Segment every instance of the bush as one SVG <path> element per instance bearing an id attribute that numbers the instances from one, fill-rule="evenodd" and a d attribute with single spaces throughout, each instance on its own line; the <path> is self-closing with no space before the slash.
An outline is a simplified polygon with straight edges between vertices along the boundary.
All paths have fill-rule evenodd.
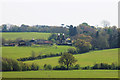
<path id="1" fill-rule="evenodd" d="M 78 64 L 77 63 L 74 67 L 74 69 L 80 69 L 80 65 Z"/>
<path id="2" fill-rule="evenodd" d="M 44 66 L 45 71 L 46 70 L 52 70 L 52 67 L 49 63 L 48 66 L 46 63 Z"/>
<path id="3" fill-rule="evenodd" d="M 54 69 L 52 70 L 61 70 L 60 66 L 56 66 L 52 68 Z"/>
<path id="4" fill-rule="evenodd" d="M 39 66 L 37 66 L 37 65 L 33 63 L 31 66 L 31 70 L 39 70 Z"/>
<path id="5" fill-rule="evenodd" d="M 37 70 L 39 69 L 39 66 L 35 65 L 36 64 L 29 65 L 25 63 L 19 62 L 15 60 L 6 58 L 2 58 L 2 71 L 24 71 Z"/>
<path id="6" fill-rule="evenodd" d="M 62 66 L 57 66 L 53 67 L 53 70 L 66 70 L 66 67 Z"/>
<path id="7" fill-rule="evenodd" d="M 90 66 L 86 66 L 86 67 L 81 68 L 85 70 L 91 69 L 91 67 Z"/>
<path id="8" fill-rule="evenodd" d="M 31 53 L 33 53 L 31 58 L 31 55 L 30 57 L 20 58 L 16 60 L 21 61 L 26 61 L 30 60 L 41 59 L 49 57 L 61 56 L 62 54 L 63 53 L 58 53 L 54 54 L 50 53 L 52 54 L 41 55 L 35 56 L 34 52 Z"/>
<path id="9" fill-rule="evenodd" d="M 120 66 L 118 66 L 113 63 L 111 65 L 104 63 L 99 63 L 101 64 L 96 64 L 91 68 L 94 69 L 106 69 L 115 70 L 120 69 L 118 67 Z"/>
<path id="10" fill-rule="evenodd" d="M 20 67 L 22 66 L 15 60 L 4 58 L 2 58 L 2 71 L 20 71 L 22 69 Z"/>
<path id="11" fill-rule="evenodd" d="M 68 53 L 75 54 L 77 53 L 76 49 L 72 48 L 69 48 L 68 51 Z"/>

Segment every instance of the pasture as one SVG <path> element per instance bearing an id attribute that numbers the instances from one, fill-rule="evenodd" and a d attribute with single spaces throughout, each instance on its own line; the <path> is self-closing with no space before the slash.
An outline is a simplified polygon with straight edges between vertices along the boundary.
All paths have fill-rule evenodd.
<path id="1" fill-rule="evenodd" d="M 18 38 L 25 39 L 33 39 L 31 38 L 38 39 L 43 39 L 47 40 L 48 38 L 51 34 L 52 33 L 46 33 L 32 32 L 7 32 L 3 33 L 5 32 L 1 33 L 0 32 L 0 36 L 2 34 L 2 37 L 7 40 L 14 40 Z"/>
<path id="2" fill-rule="evenodd" d="M 5 78 L 118 78 L 118 71 L 116 70 L 75 70 L 63 71 L 65 70 L 61 71 L 53 71 L 55 70 L 50 71 L 46 71 L 42 70 L 44 71 L 38 70 L 40 71 L 31 71 L 17 72 L 18 71 L 14 72 L 15 71 L 11 72 L 2 72 L 2 77 Z"/>
<path id="3" fill-rule="evenodd" d="M 67 70 L 52 70 L 46 71 L 48 70 L 39 70 L 37 71 L 20 71 L 4 72 L 2 73 L 2 77 L 5 78 L 118 78 L 118 71 L 116 70 L 71 70 L 65 71 Z M 96 63 L 106 63 L 110 64 L 114 62 L 114 63 L 118 63 L 118 48 L 114 49 L 108 49 L 104 50 L 92 51 L 82 54 L 77 54 L 73 56 L 78 60 L 76 64 L 80 64 L 81 67 L 87 66 L 91 66 Z M 22 57 L 26 57 L 31 55 L 31 51 L 35 51 L 38 55 L 40 53 L 38 52 L 43 52 L 43 54 L 48 54 L 50 52 L 55 53 L 63 51 L 68 51 L 66 50 L 72 46 L 57 46 L 57 49 L 56 46 L 42 46 L 40 47 L 2 47 L 3 52 L 3 57 L 7 57 L 9 58 L 16 59 Z M 24 63 L 32 64 L 33 63 L 37 64 L 41 67 L 39 68 L 42 69 L 44 64 L 51 64 L 53 66 L 59 65 L 58 62 L 58 58 L 60 57 L 52 57 L 50 58 L 46 58 L 37 60 L 29 61 L 25 61 Z"/>
<path id="4" fill-rule="evenodd" d="M 48 54 L 52 54 L 50 53 L 54 54 L 64 52 L 68 52 L 66 51 L 70 48 L 75 48 L 71 46 L 59 46 L 55 45 L 51 46 L 43 46 L 45 45 L 38 47 L 2 47 L 2 56 L 8 58 L 16 59 L 20 58 L 29 57 L 32 55 L 32 51 L 34 51 L 37 57 L 40 53 L 41 55 Z"/>
<path id="5" fill-rule="evenodd" d="M 96 63 L 109 63 L 107 64 L 116 63 L 117 65 L 118 61 L 118 48 L 114 49 L 108 49 L 104 50 L 92 51 L 82 54 L 77 54 L 73 56 L 78 60 L 76 64 L 78 64 L 82 67 L 87 66 L 91 66 L 95 64 Z M 25 61 L 25 63 L 31 64 L 34 63 L 38 64 L 42 68 L 44 64 L 51 64 L 53 66 L 60 65 L 58 63 L 58 59 L 61 57 L 52 57 L 50 58 L 46 58 L 38 60 L 29 61 Z"/>

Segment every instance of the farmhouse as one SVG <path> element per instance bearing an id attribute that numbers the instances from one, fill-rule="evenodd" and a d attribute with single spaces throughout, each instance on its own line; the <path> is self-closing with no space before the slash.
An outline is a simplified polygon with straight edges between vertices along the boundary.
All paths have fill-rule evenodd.
<path id="1" fill-rule="evenodd" d="M 36 41 L 33 37 L 33 39 L 29 41 L 30 46 L 31 45 L 33 45 L 37 42 Z"/>
<path id="2" fill-rule="evenodd" d="M 18 46 L 27 46 L 27 44 L 24 40 L 20 40 L 18 43 Z"/>
<path id="3" fill-rule="evenodd" d="M 15 43 L 6 44 L 8 43 L 4 44 L 4 46 L 15 46 Z"/>
<path id="4" fill-rule="evenodd" d="M 36 40 L 35 44 L 48 44 L 52 45 L 52 41 L 42 40 L 43 39 L 40 39 Z"/>
<path id="5" fill-rule="evenodd" d="M 58 32 L 57 39 L 57 45 L 68 45 L 72 46 L 71 40 L 68 36 L 68 38 L 65 38 L 64 32 L 63 34 L 59 34 Z"/>

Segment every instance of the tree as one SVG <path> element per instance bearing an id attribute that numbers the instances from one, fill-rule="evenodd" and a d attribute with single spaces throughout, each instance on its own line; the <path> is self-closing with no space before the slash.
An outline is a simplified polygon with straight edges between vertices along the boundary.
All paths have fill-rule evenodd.
<path id="1" fill-rule="evenodd" d="M 96 48 L 101 49 L 109 48 L 109 44 L 107 38 L 108 40 L 107 36 L 109 36 L 107 34 L 103 34 L 101 33 L 98 37 L 97 39 L 96 37 Z"/>
<path id="2" fill-rule="evenodd" d="M 3 45 L 7 42 L 6 41 L 3 37 L 1 43 L 2 41 L 2 45 Z"/>
<path id="3" fill-rule="evenodd" d="M 7 26 L 8 25 L 4 24 L 2 26 L 2 32 L 7 32 Z"/>
<path id="4" fill-rule="evenodd" d="M 81 24 L 87 26 L 88 26 L 88 23 L 84 22 L 84 23 Z"/>
<path id="5" fill-rule="evenodd" d="M 116 26 L 112 26 L 114 27 L 109 27 L 107 30 L 107 32 L 109 35 L 108 41 L 109 45 L 110 48 L 114 48 L 118 47 L 118 31 Z"/>
<path id="6" fill-rule="evenodd" d="M 77 28 L 75 27 L 72 26 L 74 25 L 70 25 L 69 28 L 69 36 L 75 36 L 77 33 Z"/>
<path id="7" fill-rule="evenodd" d="M 92 37 L 90 36 L 89 36 L 82 34 L 78 34 L 74 36 L 71 38 L 75 40 L 80 39 L 85 40 L 87 42 L 91 42 L 92 41 Z"/>
<path id="8" fill-rule="evenodd" d="M 88 52 L 92 47 L 93 46 L 89 43 L 91 42 L 86 42 L 86 41 L 81 39 L 77 39 L 74 43 L 75 47 L 79 50 L 77 51 L 81 53 L 84 52 Z"/>
<path id="9" fill-rule="evenodd" d="M 69 48 L 68 51 L 68 53 L 75 54 L 77 53 L 75 48 Z"/>
<path id="10" fill-rule="evenodd" d="M 120 49 L 120 28 L 118 28 L 118 46 Z"/>
<path id="11" fill-rule="evenodd" d="M 48 40 L 52 40 L 52 39 L 56 40 L 57 36 L 54 32 L 48 39 Z"/>
<path id="12" fill-rule="evenodd" d="M 62 27 L 64 27 L 64 24 L 61 24 Z"/>
<path id="13" fill-rule="evenodd" d="M 67 70 L 72 66 L 73 66 L 74 63 L 77 62 L 77 61 L 74 56 L 70 53 L 65 53 L 59 58 L 59 62 L 58 60 L 59 64 L 60 64 L 66 67 L 67 69 Z"/>

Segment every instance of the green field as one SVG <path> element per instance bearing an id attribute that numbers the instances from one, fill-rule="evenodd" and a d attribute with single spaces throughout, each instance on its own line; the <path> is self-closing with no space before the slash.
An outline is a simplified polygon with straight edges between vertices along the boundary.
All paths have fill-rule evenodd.
<path id="1" fill-rule="evenodd" d="M 14 40 L 18 38 L 27 39 L 33 39 L 31 38 L 38 39 L 46 39 L 46 41 L 51 34 L 52 33 L 46 33 L 32 32 L 7 32 L 3 33 L 5 32 L 1 33 L 0 32 L 0 36 L 2 34 L 2 37 L 7 40 L 9 39 L 10 40 Z"/>
<path id="2" fill-rule="evenodd" d="M 118 63 L 118 49 L 117 48 L 115 49 L 109 49 L 105 50 L 93 51 L 87 53 L 81 54 L 77 54 L 73 56 L 78 60 L 76 64 L 81 64 L 79 65 L 83 67 L 84 66 L 89 66 L 87 65 L 91 66 L 95 64 L 96 63 L 106 63 L 110 64 L 114 62 L 114 63 Z M 58 62 L 59 57 L 54 57 L 50 58 L 45 58 L 40 60 L 26 61 L 24 62 L 26 63 L 30 63 L 28 64 L 35 63 L 39 65 L 42 66 L 45 64 L 51 64 L 53 66 L 59 65 Z"/>
<path id="3" fill-rule="evenodd" d="M 116 70 L 76 70 L 62 71 L 57 71 L 51 70 L 53 71 L 31 71 L 17 72 L 3 72 L 2 74 L 3 78 L 118 78 L 118 71 Z"/>
<path id="4" fill-rule="evenodd" d="M 5 57 L 15 59 L 27 57 L 30 57 L 32 53 L 33 50 L 36 54 L 37 57 L 39 54 L 45 55 L 43 54 L 50 54 L 50 53 L 54 54 L 62 52 L 66 52 L 68 49 L 69 48 L 73 48 L 75 47 L 67 46 L 57 46 L 53 45 L 55 46 L 47 46 L 33 47 L 2 47 L 2 56 Z"/>
<path id="5" fill-rule="evenodd" d="M 57 71 L 53 70 L 48 71 L 44 70 L 40 70 L 38 71 L 24 71 L 16 72 L 18 71 L 7 72 L 3 72 L 2 75 L 3 78 L 118 78 L 118 71 L 116 70 L 69 70 L 67 71 L 63 70 L 64 71 L 55 70 Z M 80 64 L 81 67 L 90 65 L 91 66 L 96 63 L 109 63 L 109 64 L 113 62 L 116 63 L 118 63 L 118 50 L 117 48 L 115 49 L 111 49 L 95 51 L 91 51 L 87 53 L 81 54 L 77 54 L 73 56 L 78 60 L 77 64 Z M 44 50 L 40 48 L 42 48 L 46 48 L 44 47 L 4 47 L 1 49 L 5 49 L 3 51 L 3 56 L 6 57 L 12 58 L 15 59 L 19 57 L 23 57 L 24 55 L 24 58 L 27 54 L 30 56 L 30 53 L 28 54 L 28 51 L 32 50 L 31 49 L 35 50 L 39 52 L 40 49 L 42 50 Z M 58 58 L 60 57 L 52 57 L 50 58 L 46 58 L 38 60 L 29 61 L 25 61 L 25 63 L 32 64 L 30 63 L 35 63 L 39 65 L 41 69 L 42 69 L 44 64 L 51 64 L 53 66 L 58 65 Z M 56 46 L 61 49 L 61 51 L 68 47 L 68 48 L 71 46 Z M 50 47 L 49 48 L 53 48 L 53 50 L 51 49 L 52 52 L 56 51 L 56 50 L 55 46 L 51 46 L 53 47 Z M 15 53 L 13 54 L 14 51 L 17 52 L 15 56 Z M 43 51 L 47 51 L 46 49 Z M 48 46 L 45 47 L 48 48 L 48 47 Z M 26 50 L 26 53 L 23 53 L 25 52 Z M 23 51 L 22 53 L 21 50 Z M 7 55 L 6 53 L 7 51 Z M 12 53 L 9 53 L 10 52 Z"/>

